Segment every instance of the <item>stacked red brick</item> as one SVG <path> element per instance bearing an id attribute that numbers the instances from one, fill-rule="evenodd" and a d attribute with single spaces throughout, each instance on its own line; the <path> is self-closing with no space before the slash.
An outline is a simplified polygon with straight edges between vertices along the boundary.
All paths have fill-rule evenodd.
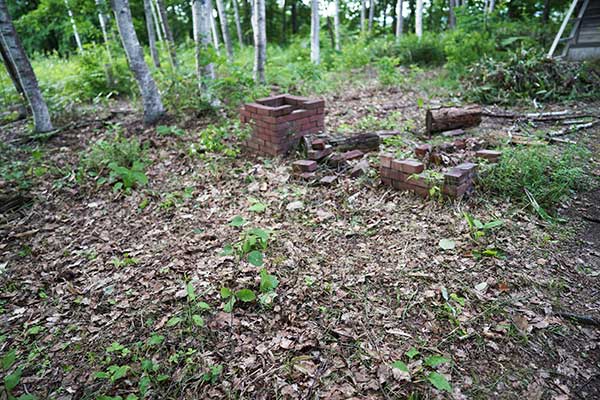
<path id="1" fill-rule="evenodd" d="M 324 100 L 320 100 L 288 95 L 286 94 L 260 99 L 253 103 L 245 104 L 241 111 L 241 122 L 252 125 L 251 136 L 245 141 L 244 145 L 251 150 L 259 154 L 268 155 L 284 155 L 294 148 L 302 137 L 309 134 L 315 134 L 324 131 Z"/>
<path id="2" fill-rule="evenodd" d="M 424 164 L 420 161 L 408 159 L 401 160 L 395 159 L 392 154 L 387 153 L 380 156 L 380 173 L 382 181 L 385 185 L 394 187 L 399 190 L 411 191 L 424 197 L 430 196 L 430 189 L 437 183 L 428 178 L 427 174 L 424 173 Z M 444 180 L 440 188 L 442 193 L 450 197 L 460 197 L 472 191 L 476 174 L 476 164 L 465 163 L 457 166 L 451 169 L 444 174 Z"/>

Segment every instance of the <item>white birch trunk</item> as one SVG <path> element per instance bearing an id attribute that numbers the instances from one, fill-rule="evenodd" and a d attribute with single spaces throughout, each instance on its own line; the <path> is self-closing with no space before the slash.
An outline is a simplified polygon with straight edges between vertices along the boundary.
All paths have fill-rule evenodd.
<path id="1" fill-rule="evenodd" d="M 144 55 L 134 28 L 128 0 L 110 0 L 116 20 L 120 35 L 130 67 L 135 77 L 142 96 L 144 113 L 144 124 L 152 124 L 158 121 L 164 115 L 164 109 L 159 91 L 146 63 L 144 59 Z"/>
<path id="2" fill-rule="evenodd" d="M 403 0 L 397 0 L 396 9 L 396 30 L 395 34 L 397 41 L 402 36 L 403 30 Z"/>
<path id="3" fill-rule="evenodd" d="M 415 32 L 418 38 L 421 38 L 423 33 L 422 27 L 423 7 L 423 0 L 417 0 L 416 2 L 415 17 Z"/>
<path id="4" fill-rule="evenodd" d="M 374 9 L 375 1 L 373 0 L 369 0 L 369 11 L 368 28 L 368 32 L 371 33 L 372 29 L 373 22 L 374 16 Z"/>
<path id="5" fill-rule="evenodd" d="M 360 26 L 361 32 L 364 32 L 366 27 L 365 21 L 366 23 L 366 0 L 361 0 L 361 5 L 360 22 Z"/>
<path id="6" fill-rule="evenodd" d="M 104 0 L 95 0 L 98 11 L 98 17 L 101 28 L 102 33 L 107 55 L 109 62 L 109 68 L 112 69 L 112 62 L 113 64 L 112 54 L 110 48 L 110 42 L 107 29 L 108 20 L 108 16 L 104 12 Z"/>
<path id="7" fill-rule="evenodd" d="M 340 39 L 340 29 L 339 8 L 339 0 L 335 0 L 334 5 L 334 30 L 335 44 L 335 48 L 336 52 L 341 50 Z"/>
<path id="8" fill-rule="evenodd" d="M 5 0 L 0 0 L 0 41 L 6 55 L 8 63 L 12 64 L 12 70 L 16 72 L 21 87 L 28 101 L 33 115 L 34 123 L 34 128 L 36 132 L 47 132 L 53 130 L 49 112 L 38 84 L 37 79 L 12 23 Z M 20 89 L 16 86 L 17 91 Z"/>
<path id="9" fill-rule="evenodd" d="M 65 8 L 66 6 L 67 11 L 73 31 L 73 32 L 78 49 L 80 53 L 83 53 L 83 49 L 81 40 L 78 31 L 76 23 L 71 9 L 68 3 L 68 0 L 64 0 Z"/>
<path id="10" fill-rule="evenodd" d="M 208 5 L 209 17 L 209 21 L 212 38 L 214 47 L 217 54 L 220 55 L 220 45 L 219 38 L 218 34 L 214 17 L 214 10 L 212 2 L 212 0 L 208 0 L 207 7 Z"/>
<path id="11" fill-rule="evenodd" d="M 156 68 L 160 68 L 160 60 L 158 51 L 156 45 L 156 34 L 154 30 L 153 18 L 152 13 L 152 7 L 150 1 L 152 0 L 143 0 L 144 12 L 147 31 L 151 56 L 154 64 Z"/>
<path id="12" fill-rule="evenodd" d="M 162 25 L 161 27 L 160 21 L 157 10 L 157 6 L 153 0 L 150 0 L 152 14 L 154 23 L 155 31 L 157 35 L 158 41 L 163 44 L 164 36 L 162 30 Z"/>
<path id="13" fill-rule="evenodd" d="M 265 73 L 264 69 L 266 60 L 266 25 L 265 16 L 266 12 L 265 7 L 265 0 L 253 0 L 254 4 L 253 9 L 253 24 L 255 48 L 254 73 L 255 82 L 256 81 L 260 83 L 265 83 Z"/>
<path id="14" fill-rule="evenodd" d="M 227 20 L 226 12 L 224 7 L 223 0 L 216 0 L 217 9 L 221 30 L 222 35 L 227 55 L 229 61 L 233 61 L 233 51 L 232 46 Z"/>
<path id="15" fill-rule="evenodd" d="M 232 0 L 232 3 L 234 11 L 234 15 L 237 33 L 239 45 L 240 47 L 244 47 L 242 31 L 239 13 L 238 5 L 237 0 Z"/>
<path id="16" fill-rule="evenodd" d="M 491 13 L 494 11 L 495 5 L 495 0 L 489 0 L 489 5 L 488 12 Z"/>
<path id="17" fill-rule="evenodd" d="M 311 0 L 311 60 L 313 63 L 318 65 L 320 62 L 320 27 L 319 8 L 319 4 L 318 0 Z"/>
<path id="18" fill-rule="evenodd" d="M 210 63 L 203 65 L 202 60 L 202 56 L 203 52 L 206 52 L 211 43 L 210 32 L 209 13 L 207 0 L 192 0 L 191 4 L 192 8 L 194 43 L 195 41 L 195 50 L 196 70 L 201 87 L 203 79 L 214 79 L 215 75 L 213 63 Z"/>
<path id="19" fill-rule="evenodd" d="M 176 49 L 174 40 L 173 35 L 168 22 L 167 13 L 165 5 L 163 0 L 156 0 L 156 4 L 158 12 L 158 16 L 163 29 L 165 41 L 167 45 L 168 50 L 171 62 L 173 67 L 177 68 L 178 64 L 176 54 Z"/>

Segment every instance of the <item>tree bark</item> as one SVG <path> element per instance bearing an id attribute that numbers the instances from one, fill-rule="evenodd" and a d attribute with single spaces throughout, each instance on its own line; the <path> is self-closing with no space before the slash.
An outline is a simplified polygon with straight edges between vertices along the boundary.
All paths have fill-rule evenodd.
<path id="1" fill-rule="evenodd" d="M 368 28 L 368 32 L 371 33 L 373 24 L 375 3 L 374 0 L 369 0 L 369 11 Z"/>
<path id="2" fill-rule="evenodd" d="M 178 65 L 176 54 L 176 49 L 174 40 L 173 35 L 168 22 L 168 17 L 165 5 L 164 4 L 164 0 L 156 0 L 156 4 L 158 9 L 158 15 L 165 34 L 165 41 L 167 44 L 168 50 L 173 67 L 177 69 Z"/>
<path id="3" fill-rule="evenodd" d="M 193 32 L 195 45 L 195 51 L 196 71 L 201 88 L 204 79 L 214 79 L 215 75 L 213 63 L 202 63 L 202 54 L 206 52 L 211 43 L 210 32 L 209 12 L 207 0 L 192 0 L 191 4 L 192 8 Z"/>
<path id="4" fill-rule="evenodd" d="M 403 28 L 403 0 L 397 0 L 396 11 L 396 37 L 398 41 L 401 36 L 402 36 Z"/>
<path id="5" fill-rule="evenodd" d="M 160 21 L 157 10 L 157 6 L 154 0 L 150 0 L 151 5 L 151 9 L 154 23 L 155 31 L 157 35 L 158 40 L 161 44 L 164 43 L 164 37 L 162 31 L 162 27 L 160 23 Z"/>
<path id="6" fill-rule="evenodd" d="M 318 65 L 320 62 L 320 27 L 319 8 L 319 4 L 318 0 L 311 0 L 311 60 L 313 63 Z"/>
<path id="7" fill-rule="evenodd" d="M 107 67 L 108 75 L 112 75 L 112 68 L 113 60 L 111 51 L 110 46 L 110 41 L 107 28 L 108 22 L 108 17 L 105 13 L 105 4 L 104 0 L 95 0 L 98 12 L 98 17 L 100 25 L 106 50 L 107 56 L 109 63 Z"/>
<path id="8" fill-rule="evenodd" d="M 450 29 L 454 29 L 456 25 L 456 16 L 454 11 L 455 3 L 456 0 L 449 0 L 449 27 Z"/>
<path id="9" fill-rule="evenodd" d="M 542 20 L 544 23 L 547 23 L 549 19 L 550 9 L 550 0 L 545 0 L 544 3 L 544 7 L 543 11 Z"/>
<path id="10" fill-rule="evenodd" d="M 427 110 L 426 117 L 426 129 L 428 134 L 462 128 L 477 126 L 481 123 L 482 109 L 477 105 L 470 105 L 472 106 L 461 107 L 450 107 Z"/>
<path id="11" fill-rule="evenodd" d="M 243 37 L 241 25 L 237 0 L 231 0 L 233 5 L 236 28 L 237 32 L 238 40 L 240 48 L 244 47 Z"/>
<path id="12" fill-rule="evenodd" d="M 233 51 L 227 20 L 226 12 L 224 7 L 223 0 L 216 0 L 217 9 L 221 30 L 222 35 L 228 59 L 231 62 L 233 59 Z"/>
<path id="13" fill-rule="evenodd" d="M 326 17 L 327 25 L 327 30 L 330 37 L 331 48 L 335 48 L 335 35 L 333 31 L 333 27 L 332 18 L 329 16 Z"/>
<path id="14" fill-rule="evenodd" d="M 68 3 L 68 0 L 64 0 L 65 6 L 67 10 L 67 12 L 69 16 L 77 46 L 80 53 L 83 53 L 83 49 L 81 40 L 78 31 L 76 23 L 71 9 Z"/>
<path id="15" fill-rule="evenodd" d="M 23 98 L 25 101 L 27 98 L 18 76 L 18 73 L 9 56 L 8 51 L 4 48 L 2 39 L 0 41 L 0 56 L 2 60 L 8 74 L 14 86 L 17 91 Z"/>
<path id="16" fill-rule="evenodd" d="M 0 0 L 0 40 L 8 61 L 11 65 L 10 69 L 14 70 L 31 108 L 34 121 L 34 128 L 36 132 L 47 132 L 53 130 L 49 112 L 40 90 L 37 79 L 12 23 L 5 0 Z"/>
<path id="17" fill-rule="evenodd" d="M 256 81 L 260 83 L 265 83 L 265 73 L 264 68 L 266 60 L 266 25 L 265 16 L 266 12 L 265 7 L 265 0 L 253 0 L 254 4 L 253 11 L 253 24 L 255 48 L 254 73 L 255 82 Z"/>
<path id="18" fill-rule="evenodd" d="M 418 38 L 421 38 L 423 33 L 422 27 L 423 9 L 423 0 L 417 0 L 416 2 L 415 19 L 415 32 Z"/>
<path id="19" fill-rule="evenodd" d="M 297 3 L 296 5 L 297 0 L 292 0 L 291 14 L 292 32 L 294 34 L 298 33 L 298 29 L 297 10 Z"/>
<path id="20" fill-rule="evenodd" d="M 146 63 L 144 59 L 144 55 L 134 28 L 128 0 L 111 0 L 112 7 L 117 23 L 120 35 L 130 67 L 135 77 L 142 96 L 144 113 L 144 124 L 153 124 L 159 120 L 164 114 L 164 109 L 159 91 Z"/>
<path id="21" fill-rule="evenodd" d="M 374 151 L 378 150 L 381 142 L 380 136 L 376 133 L 367 133 L 365 134 L 359 134 L 351 136 L 346 135 L 338 137 L 327 138 L 327 142 L 334 147 L 336 151 L 345 151 L 357 149 L 364 151 Z"/>
<path id="22" fill-rule="evenodd" d="M 160 68 L 160 60 L 158 51 L 156 45 L 156 34 L 154 30 L 153 18 L 152 13 L 152 7 L 150 1 L 152 0 L 143 0 L 145 18 L 150 50 L 151 56 L 154 64 L 156 68 Z"/>
<path id="23" fill-rule="evenodd" d="M 361 32 L 364 32 L 366 27 L 366 0 L 361 0 L 361 4 L 360 21 L 360 28 Z"/>
<path id="24" fill-rule="evenodd" d="M 217 54 L 218 55 L 220 55 L 220 43 L 214 16 L 214 9 L 213 5 L 212 0 L 208 0 L 207 4 L 208 10 L 209 24 L 212 36 L 213 42 L 214 47 Z"/>
<path id="25" fill-rule="evenodd" d="M 335 48 L 336 52 L 341 50 L 340 37 L 340 28 L 339 7 L 339 0 L 335 0 L 334 3 L 334 28 L 335 44 Z"/>

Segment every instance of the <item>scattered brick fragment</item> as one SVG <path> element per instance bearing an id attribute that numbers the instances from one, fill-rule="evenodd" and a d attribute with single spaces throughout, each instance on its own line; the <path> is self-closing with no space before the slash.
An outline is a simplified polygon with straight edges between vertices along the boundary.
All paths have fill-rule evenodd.
<path id="1" fill-rule="evenodd" d="M 479 150 L 475 153 L 476 157 L 485 159 L 490 162 L 494 163 L 498 162 L 503 152 L 491 150 Z"/>
<path id="2" fill-rule="evenodd" d="M 348 161 L 361 158 L 365 155 L 364 154 L 362 151 L 358 150 L 352 150 L 342 154 L 342 157 L 347 161 Z"/>
<path id="3" fill-rule="evenodd" d="M 322 177 L 319 182 L 321 185 L 328 186 L 332 185 L 337 179 L 337 176 L 333 175 L 330 175 Z"/>
<path id="4" fill-rule="evenodd" d="M 297 173 L 312 172 L 316 170 L 317 168 L 317 162 L 313 160 L 297 160 L 299 161 L 295 161 L 292 165 L 293 169 L 293 171 Z"/>
<path id="5" fill-rule="evenodd" d="M 333 153 L 333 149 L 331 145 L 326 145 L 324 149 L 318 150 L 309 150 L 307 153 L 307 157 L 311 160 L 315 160 L 319 161 Z"/>
<path id="6" fill-rule="evenodd" d="M 368 161 L 364 159 L 363 159 L 355 165 L 352 169 L 350 173 L 351 178 L 356 178 L 366 174 L 368 173 L 369 165 Z"/>
<path id="7" fill-rule="evenodd" d="M 415 148 L 415 156 L 419 158 L 424 158 L 427 154 L 431 153 L 433 149 L 432 145 L 428 144 L 421 144 Z"/>
<path id="8" fill-rule="evenodd" d="M 323 150 L 325 149 L 327 145 L 325 141 L 321 139 L 316 139 L 311 143 L 312 149 L 317 150 Z"/>

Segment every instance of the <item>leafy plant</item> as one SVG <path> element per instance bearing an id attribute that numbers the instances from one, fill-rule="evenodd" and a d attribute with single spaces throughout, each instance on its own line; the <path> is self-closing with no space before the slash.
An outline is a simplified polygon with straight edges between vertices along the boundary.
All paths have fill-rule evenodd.
<path id="1" fill-rule="evenodd" d="M 109 164 L 108 166 L 110 170 L 109 181 L 110 183 L 114 183 L 113 190 L 118 191 L 124 189 L 129 193 L 134 186 L 142 186 L 148 184 L 148 179 L 144 172 L 145 166 L 142 162 L 135 161 L 131 168 L 121 166 L 114 162 Z"/>
<path id="2" fill-rule="evenodd" d="M 396 360 L 390 365 L 394 368 L 404 373 L 407 378 L 412 381 L 413 379 L 417 380 L 424 379 L 427 381 L 437 389 L 451 393 L 452 388 L 448 381 L 443 375 L 435 370 L 440 366 L 448 363 L 452 361 L 439 355 L 434 354 L 427 357 L 419 363 L 413 362 L 408 365 L 403 360 Z M 410 361 L 419 359 L 420 354 L 414 347 L 405 353 L 405 355 Z"/>
<path id="3" fill-rule="evenodd" d="M 504 222 L 501 220 L 493 220 L 486 223 L 481 222 L 479 219 L 474 218 L 470 213 L 464 212 L 463 214 L 466 221 L 469 227 L 470 231 L 471 238 L 476 241 L 482 237 L 487 235 L 492 229 L 502 226 Z"/>
<path id="4" fill-rule="evenodd" d="M 246 303 L 254 301 L 256 298 L 256 294 L 250 289 L 242 289 L 234 292 L 230 289 L 226 287 L 222 287 L 220 292 L 222 299 L 227 300 L 223 307 L 224 311 L 229 313 L 233 311 L 234 306 L 237 300 L 239 300 Z"/>

